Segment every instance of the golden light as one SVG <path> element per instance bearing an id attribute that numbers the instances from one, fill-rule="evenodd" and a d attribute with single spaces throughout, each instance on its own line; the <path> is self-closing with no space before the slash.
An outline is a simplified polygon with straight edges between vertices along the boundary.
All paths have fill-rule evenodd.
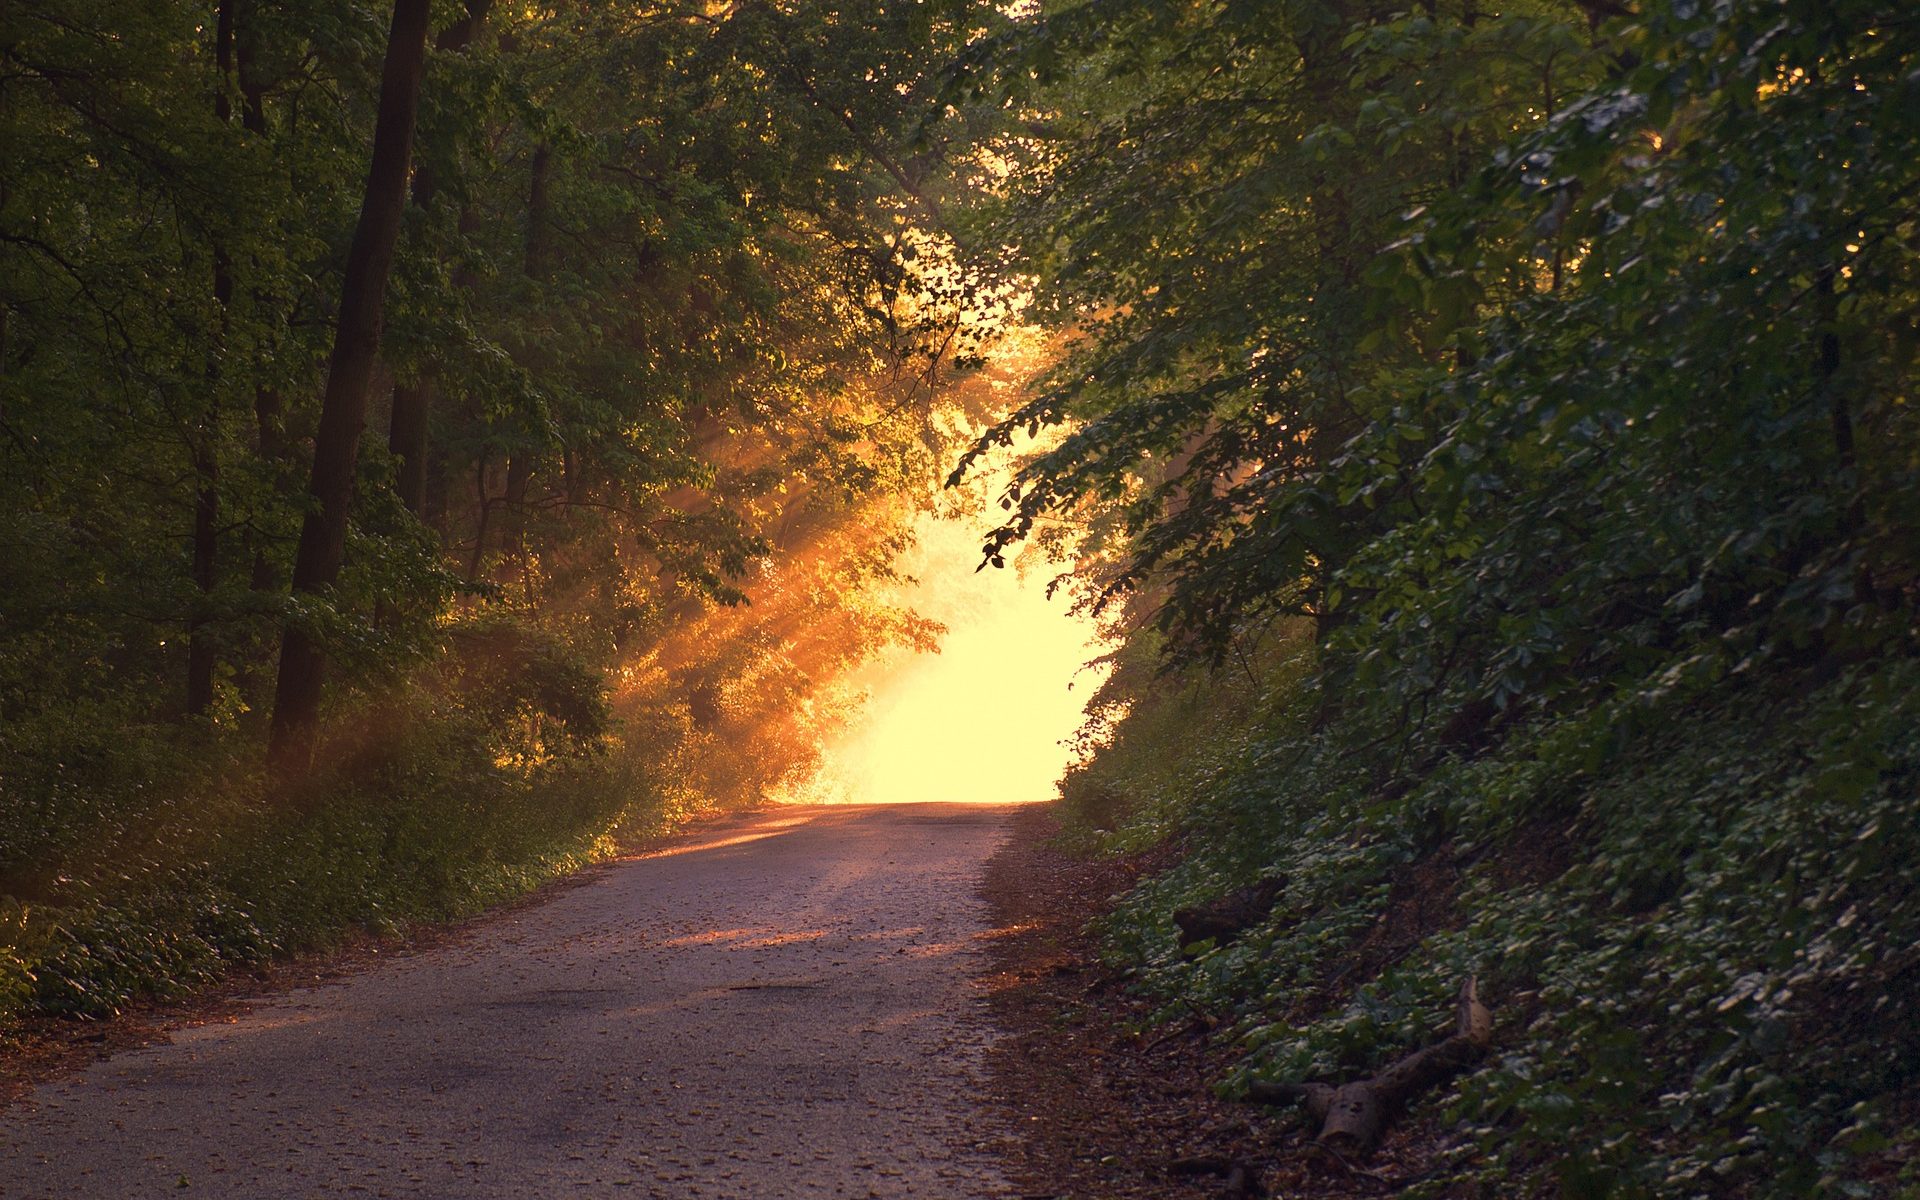
<path id="1" fill-rule="evenodd" d="M 826 747 L 818 775 L 782 799 L 800 803 L 1023 802 L 1048 800 L 1073 754 L 1065 744 L 1081 723 L 1084 706 L 1106 676 L 1106 665 L 1087 665 L 1106 651 L 1091 618 L 1071 615 L 1064 593 L 1050 600 L 1045 593 L 1051 570 L 1032 549 L 1009 556 L 1007 569 L 976 571 L 983 531 L 992 521 L 983 511 L 943 520 L 928 514 L 917 522 L 918 544 L 903 567 L 916 582 L 902 588 L 901 599 L 949 628 L 937 654 L 891 651 L 868 665 L 854 682 L 869 694 L 860 716 Z"/>

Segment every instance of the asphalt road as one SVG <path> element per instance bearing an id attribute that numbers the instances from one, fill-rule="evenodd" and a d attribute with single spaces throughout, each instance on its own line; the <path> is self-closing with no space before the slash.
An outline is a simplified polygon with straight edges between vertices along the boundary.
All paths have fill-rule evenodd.
<path id="1" fill-rule="evenodd" d="M 0 1198 L 423 1196 L 465 1200 L 572 1197 L 753 1198 L 873 1197 L 969 1200 L 1006 1194 L 990 1149 L 999 1132 L 980 1105 L 989 1026 L 976 979 L 988 917 L 976 891 L 984 862 L 1006 837 L 1007 808 L 909 805 L 779 810 L 710 827 L 684 846 L 615 864 L 545 902 L 481 922 L 450 941 L 331 983 L 265 999 L 239 1020 L 176 1029 L 168 1042 L 109 1058 L 0 1114 Z"/>

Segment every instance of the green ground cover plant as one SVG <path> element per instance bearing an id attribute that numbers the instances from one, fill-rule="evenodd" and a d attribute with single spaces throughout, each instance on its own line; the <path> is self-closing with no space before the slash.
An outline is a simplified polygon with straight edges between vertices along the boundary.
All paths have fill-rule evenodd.
<path id="1" fill-rule="evenodd" d="M 1545 1191 L 1581 1196 L 1885 1194 L 1911 1151 L 1920 901 L 1906 881 L 1916 842 L 1915 666 L 1909 662 L 1795 688 L 1770 685 L 1634 699 L 1519 735 L 1488 756 L 1448 762 L 1397 796 L 1377 793 L 1342 738 L 1280 721 L 1227 747 L 1194 752 L 1179 734 L 1130 713 L 1106 750 L 1069 779 L 1065 795 L 1083 836 L 1116 848 L 1174 838 L 1189 854 L 1127 896 L 1102 926 L 1109 955 L 1164 1005 L 1165 1021 L 1213 1014 L 1243 1054 L 1224 1086 L 1359 1077 L 1444 1028 L 1460 978 L 1477 976 L 1496 1013 L 1497 1045 L 1488 1066 L 1425 1101 L 1429 1127 L 1445 1130 L 1452 1161 L 1430 1190 Z M 1181 947 L 1171 914 L 1273 876 L 1287 881 L 1269 917 L 1231 944 Z M 1178 763 L 1146 779 L 1125 770 L 1131 755 Z M 1098 834 L 1116 788 L 1126 816 Z M 1191 711 L 1191 700 L 1145 700 L 1145 706 Z"/>

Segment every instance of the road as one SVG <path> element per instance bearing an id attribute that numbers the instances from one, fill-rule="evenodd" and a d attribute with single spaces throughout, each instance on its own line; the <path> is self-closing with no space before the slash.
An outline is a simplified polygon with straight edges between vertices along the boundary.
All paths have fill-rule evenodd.
<path id="1" fill-rule="evenodd" d="M 952 804 L 782 809 L 711 825 L 684 844 L 604 867 L 588 882 L 477 924 L 444 943 L 327 984 L 264 999 L 236 1021 L 178 1028 L 165 1043 L 116 1055 L 0 1114 L 0 1198 L 407 1196 L 473 1200 L 495 1197 L 827 1198 L 866 1197 L 969 1200 L 1006 1194 L 990 1150 L 997 1132 L 980 1103 L 990 1027 L 976 980 L 989 919 L 976 891 L 984 862 L 1005 839 L 1009 809 Z"/>

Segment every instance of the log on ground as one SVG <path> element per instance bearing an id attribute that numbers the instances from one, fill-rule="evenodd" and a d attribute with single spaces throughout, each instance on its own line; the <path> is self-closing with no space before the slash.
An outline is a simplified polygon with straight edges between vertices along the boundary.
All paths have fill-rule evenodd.
<path id="1" fill-rule="evenodd" d="M 1323 1083 L 1287 1084 L 1257 1081 L 1249 1088 L 1249 1098 L 1265 1104 L 1300 1104 L 1320 1127 L 1318 1143 L 1347 1157 L 1363 1158 L 1373 1150 L 1391 1123 L 1415 1096 L 1449 1079 L 1478 1062 L 1491 1045 L 1491 1014 L 1478 998 L 1476 979 L 1468 978 L 1460 988 L 1454 1032 L 1433 1045 L 1404 1056 L 1371 1078 L 1339 1085 Z"/>

